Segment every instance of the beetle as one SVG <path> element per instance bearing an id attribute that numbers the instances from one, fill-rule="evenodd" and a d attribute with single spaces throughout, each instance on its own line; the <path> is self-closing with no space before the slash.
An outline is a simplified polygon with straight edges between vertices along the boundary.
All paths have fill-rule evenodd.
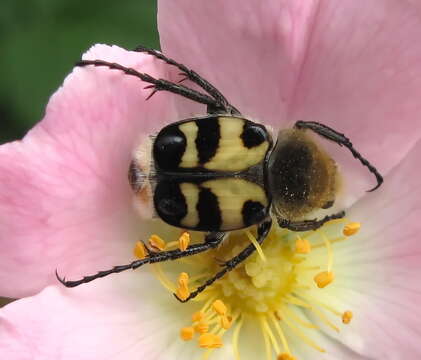
<path id="1" fill-rule="evenodd" d="M 80 60 L 76 66 L 104 66 L 138 78 L 147 83 L 152 92 L 147 99 L 159 91 L 168 91 L 207 106 L 207 115 L 174 122 L 162 128 L 153 140 L 149 170 L 145 172 L 143 152 L 135 154 L 129 169 L 129 182 L 135 194 L 140 193 L 146 181 L 150 184 L 155 215 L 172 226 L 206 233 L 203 243 L 190 245 L 186 250 L 174 250 L 148 253 L 148 257 L 70 282 L 56 274 L 59 281 L 67 287 L 74 287 L 111 274 L 140 267 L 145 264 L 173 260 L 200 253 L 219 246 L 230 231 L 246 228 L 253 225 L 257 225 L 257 242 L 261 245 L 267 236 L 275 219 L 280 227 L 295 231 L 315 230 L 328 221 L 343 217 L 346 213 L 342 211 L 321 218 L 308 220 L 306 216 L 316 210 L 332 207 L 339 188 L 336 165 L 333 159 L 317 145 L 307 132 L 311 132 L 348 149 L 354 157 L 376 177 L 377 183 L 371 191 L 376 190 L 383 183 L 383 178 L 373 165 L 360 154 L 346 136 L 323 124 L 311 121 L 297 121 L 292 128 L 280 130 L 275 143 L 269 130 L 264 126 L 243 116 L 222 94 L 218 89 L 194 71 L 157 51 L 140 46 L 135 51 L 146 53 L 180 70 L 182 75 L 204 91 L 198 91 L 181 84 L 155 78 L 150 75 L 122 65 L 101 60 Z M 221 270 L 190 294 L 187 299 L 177 299 L 183 302 L 192 299 L 207 287 L 233 269 L 255 251 L 255 246 L 250 244 L 234 257 L 222 264 Z"/>

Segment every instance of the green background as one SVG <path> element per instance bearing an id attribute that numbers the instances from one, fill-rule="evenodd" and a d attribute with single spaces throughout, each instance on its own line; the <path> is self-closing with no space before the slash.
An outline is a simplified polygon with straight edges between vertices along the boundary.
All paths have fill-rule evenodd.
<path id="1" fill-rule="evenodd" d="M 44 109 L 49 97 L 60 85 L 75 63 L 90 46 L 96 43 L 114 44 L 130 49 L 140 44 L 150 47 L 158 48 L 159 44 L 156 22 L 156 0 L 101 1 L 93 0 L 0 0 L 0 143 L 20 138 L 43 116 Z"/>

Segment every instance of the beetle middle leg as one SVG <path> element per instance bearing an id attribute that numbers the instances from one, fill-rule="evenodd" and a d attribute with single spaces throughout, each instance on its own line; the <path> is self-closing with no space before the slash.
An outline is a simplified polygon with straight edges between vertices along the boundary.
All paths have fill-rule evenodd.
<path id="1" fill-rule="evenodd" d="M 236 256 L 229 260 L 224 263 L 224 268 L 212 277 L 194 291 L 184 300 L 180 300 L 175 293 L 174 296 L 181 302 L 186 302 L 194 298 L 207 288 L 209 286 L 222 277 L 227 273 L 231 271 L 242 262 L 252 255 L 256 249 L 254 244 L 250 244 Z M 262 244 L 269 232 L 272 226 L 272 222 L 271 217 L 258 225 L 257 235 L 257 243 Z"/>
<path id="2" fill-rule="evenodd" d="M 125 271 L 130 269 L 134 270 L 146 264 L 149 264 L 174 260 L 204 252 L 210 249 L 215 248 L 222 242 L 225 237 L 226 233 L 222 232 L 212 232 L 205 236 L 205 241 L 202 243 L 190 245 L 187 249 L 183 251 L 178 249 L 174 250 L 151 253 L 146 257 L 142 259 L 136 260 L 128 264 L 116 266 L 108 270 L 98 272 L 97 274 L 86 276 L 79 280 L 73 281 L 69 281 L 64 278 L 61 278 L 56 271 L 56 277 L 65 287 L 75 287 L 85 283 L 87 283 L 99 278 L 105 277 L 111 274 Z"/>
<path id="3" fill-rule="evenodd" d="M 315 230 L 321 227 L 326 223 L 331 220 L 343 218 L 346 212 L 342 211 L 335 214 L 326 216 L 320 220 L 314 219 L 310 220 L 306 220 L 295 222 L 291 221 L 281 218 L 277 218 L 278 225 L 282 228 L 285 228 L 291 231 L 297 232 Z"/>
<path id="4" fill-rule="evenodd" d="M 165 62 L 170 65 L 177 67 L 181 71 L 181 75 L 185 76 L 185 78 L 181 80 L 188 79 L 199 86 L 215 99 L 219 105 L 219 109 L 215 109 L 215 111 L 208 111 L 211 113 L 218 112 L 222 112 L 235 115 L 240 115 L 240 112 L 232 105 L 228 101 L 222 93 L 213 85 L 197 73 L 186 66 L 177 62 L 174 60 L 165 56 L 165 55 L 158 51 L 153 49 L 150 49 L 140 45 L 134 49 L 134 51 L 146 53 L 159 59 Z"/>

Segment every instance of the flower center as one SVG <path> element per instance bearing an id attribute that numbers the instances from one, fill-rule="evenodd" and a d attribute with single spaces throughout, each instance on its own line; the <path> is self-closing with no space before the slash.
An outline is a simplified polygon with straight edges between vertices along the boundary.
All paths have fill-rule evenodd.
<path id="1" fill-rule="evenodd" d="M 353 314 L 349 309 L 337 309 L 324 300 L 323 292 L 335 279 L 333 268 L 333 245 L 348 238 L 358 232 L 360 223 L 346 223 L 345 219 L 330 221 L 321 229 L 304 233 L 291 232 L 274 225 L 262 247 L 258 245 L 254 233 L 248 229 L 231 233 L 228 239 L 217 249 L 179 260 L 183 270 L 176 281 L 176 285 L 167 278 L 160 265 L 155 264 L 154 269 L 158 278 L 167 289 L 184 299 L 195 289 L 218 272 L 225 261 L 240 253 L 251 241 L 255 246 L 257 251 L 233 270 L 207 288 L 185 306 L 201 304 L 200 310 L 193 313 L 191 323 L 180 330 L 180 338 L 185 341 L 197 339 L 199 347 L 206 349 L 203 357 L 207 359 L 213 350 L 222 346 L 225 333 L 230 331 L 236 360 L 240 359 L 240 336 L 243 325 L 248 322 L 252 323 L 254 328 L 259 329 L 266 349 L 266 359 L 295 360 L 287 339 L 293 336 L 308 346 L 320 352 L 326 351 L 311 338 L 311 332 L 319 329 L 316 322 L 325 324 L 334 331 L 339 332 L 339 328 L 329 318 L 327 314 L 334 314 L 344 324 L 350 324 Z M 167 244 L 154 234 L 148 242 L 154 250 L 159 251 L 175 248 L 186 249 L 190 241 L 189 233 L 183 233 L 179 240 Z M 140 256 L 138 243 L 135 253 Z"/>

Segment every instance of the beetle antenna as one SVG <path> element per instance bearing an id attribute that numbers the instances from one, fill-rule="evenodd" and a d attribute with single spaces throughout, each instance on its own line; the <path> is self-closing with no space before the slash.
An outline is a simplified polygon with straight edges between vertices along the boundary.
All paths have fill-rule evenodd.
<path id="1" fill-rule="evenodd" d="M 375 175 L 377 181 L 377 185 L 371 189 L 366 192 L 371 192 L 377 189 L 381 186 L 383 182 L 383 178 L 376 168 L 356 150 L 351 142 L 344 134 L 340 133 L 333 129 L 323 124 L 316 122 L 297 121 L 294 126 L 295 128 L 300 129 L 307 129 L 311 130 L 321 136 L 336 143 L 341 146 L 344 146 L 352 153 L 353 157 L 360 161 L 364 166 L 368 168 L 371 173 Z"/>

